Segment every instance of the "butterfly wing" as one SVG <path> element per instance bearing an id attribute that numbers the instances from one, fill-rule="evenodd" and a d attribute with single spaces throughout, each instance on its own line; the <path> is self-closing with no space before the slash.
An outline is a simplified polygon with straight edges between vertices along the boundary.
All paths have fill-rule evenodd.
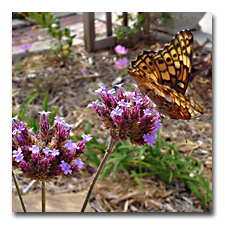
<path id="1" fill-rule="evenodd" d="M 196 113 L 204 113 L 200 105 L 191 98 L 184 96 L 184 94 L 187 88 L 191 70 L 193 54 L 193 36 L 189 29 L 178 33 L 171 42 L 171 43 L 158 52 L 150 51 L 145 51 L 137 57 L 137 59 L 131 62 L 131 65 L 128 69 L 129 74 L 134 78 L 138 86 L 144 93 L 148 95 L 153 102 L 157 105 L 158 111 L 175 119 L 189 119 L 196 116 Z"/>
<path id="2" fill-rule="evenodd" d="M 178 92 L 184 94 L 187 88 L 190 75 L 192 66 L 193 52 L 193 34 L 188 30 L 178 32 L 170 44 L 153 56 L 153 60 L 155 63 L 155 68 L 157 72 L 161 77 L 161 82 L 159 81 L 160 84 L 166 85 L 172 88 Z"/>
<path id="3" fill-rule="evenodd" d="M 184 94 L 187 88 L 191 70 L 192 66 L 193 52 L 193 34 L 189 30 L 185 30 L 176 34 L 176 35 L 173 39 L 169 45 L 167 45 L 161 50 L 156 53 L 152 51 L 145 51 L 137 57 L 137 59 L 131 62 L 131 68 L 139 68 L 143 73 L 147 73 L 152 78 L 160 84 L 169 86 L 178 92 Z M 129 73 L 133 71 L 128 69 Z"/>
<path id="4" fill-rule="evenodd" d="M 150 87 L 153 82 L 154 81 L 159 82 L 160 77 L 157 73 L 154 67 L 152 56 L 156 54 L 156 52 L 152 51 L 146 51 L 146 50 L 141 53 L 141 54 L 137 56 L 137 59 L 131 62 L 131 65 L 128 69 L 129 74 L 134 78 L 139 88 L 146 94 L 147 91 Z"/>

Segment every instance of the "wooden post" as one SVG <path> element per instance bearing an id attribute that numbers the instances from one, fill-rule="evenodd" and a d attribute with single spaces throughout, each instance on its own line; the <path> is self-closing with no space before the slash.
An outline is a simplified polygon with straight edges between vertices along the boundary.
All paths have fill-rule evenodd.
<path id="1" fill-rule="evenodd" d="M 144 14 L 145 14 L 144 20 L 145 24 L 145 35 L 148 36 L 149 36 L 150 32 L 149 31 L 150 27 L 150 23 L 149 18 L 150 20 L 149 12 L 145 12 Z"/>
<path id="2" fill-rule="evenodd" d="M 83 16 L 84 32 L 85 49 L 89 52 L 91 52 L 95 50 L 95 35 L 94 18 L 94 12 L 83 12 Z"/>
<path id="3" fill-rule="evenodd" d="M 112 36 L 112 23 L 111 12 L 106 12 L 106 24 L 107 32 L 107 36 Z"/>
<path id="4" fill-rule="evenodd" d="M 123 26 L 128 26 L 128 13 L 127 12 L 123 12 Z"/>

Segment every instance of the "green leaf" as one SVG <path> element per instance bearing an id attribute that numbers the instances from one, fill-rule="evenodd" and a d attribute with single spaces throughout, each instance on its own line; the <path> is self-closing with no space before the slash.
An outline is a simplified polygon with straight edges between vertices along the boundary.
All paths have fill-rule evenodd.
<path id="1" fill-rule="evenodd" d="M 60 29 L 60 20 L 57 19 L 53 22 L 57 25 L 57 29 Z"/>
<path id="2" fill-rule="evenodd" d="M 51 113 L 49 117 L 49 122 L 51 126 L 53 125 L 55 118 L 59 110 L 58 106 L 54 111 L 54 107 L 56 102 L 55 100 L 54 103 L 51 105 L 50 110 Z"/>
<path id="3" fill-rule="evenodd" d="M 128 21 L 129 19 L 132 23 L 135 19 L 135 16 L 134 18 L 132 14 L 129 14 L 128 17 Z"/>
<path id="4" fill-rule="evenodd" d="M 53 39 L 50 40 L 50 45 L 51 49 L 57 53 L 60 52 L 61 48 L 60 43 L 57 41 L 59 40 Z"/>
<path id="5" fill-rule="evenodd" d="M 76 34 L 75 34 L 70 37 L 72 39 L 76 37 Z"/>
<path id="6" fill-rule="evenodd" d="M 64 35 L 69 38 L 70 38 L 70 30 L 68 28 L 64 28 Z"/>
<path id="7" fill-rule="evenodd" d="M 89 117 L 85 127 L 85 132 L 84 133 L 86 134 L 90 134 L 91 130 L 91 125 Z"/>
<path id="8" fill-rule="evenodd" d="M 122 15 L 118 15 L 115 21 L 116 22 L 117 22 L 123 18 L 123 16 Z"/>
<path id="9" fill-rule="evenodd" d="M 29 124 L 28 122 L 29 125 L 28 126 L 33 128 L 33 131 L 36 132 L 39 128 L 39 123 L 34 117 L 30 117 L 29 119 L 28 117 Z"/>
<path id="10" fill-rule="evenodd" d="M 59 30 L 57 33 L 58 39 L 61 40 L 63 36 L 63 34 L 62 30 Z"/>
<path id="11" fill-rule="evenodd" d="M 38 12 L 27 12 L 28 16 L 27 20 L 28 19 L 34 21 L 36 23 L 40 23 L 41 21 L 41 17 L 40 17 Z"/>
<path id="12" fill-rule="evenodd" d="M 205 200 L 201 193 L 197 187 L 194 182 L 188 181 L 187 180 L 187 184 L 189 188 L 190 188 L 193 193 L 195 193 L 196 196 L 202 201 L 203 205 L 204 211 L 207 212 L 207 207 L 205 203 Z"/>
<path id="13" fill-rule="evenodd" d="M 139 153 L 139 157 L 138 162 L 139 160 L 139 172 L 141 175 L 142 171 L 142 159 L 145 149 L 144 148 L 140 150 Z"/>
<path id="14" fill-rule="evenodd" d="M 113 182 L 116 170 L 118 167 L 118 166 L 120 163 L 122 159 L 123 158 L 119 159 L 114 163 L 112 171 L 111 182 Z"/>
<path id="15" fill-rule="evenodd" d="M 93 153 L 95 152 L 89 151 L 88 154 L 86 153 L 83 154 L 88 158 L 84 160 L 86 162 L 91 164 L 95 164 L 93 165 L 97 168 L 100 164 L 100 161 L 98 157 L 97 158 L 97 154 Z"/>
<path id="16" fill-rule="evenodd" d="M 31 102 L 39 96 L 39 93 L 36 93 L 30 96 L 29 93 L 28 94 L 24 101 L 21 105 L 19 114 L 18 116 L 20 120 L 24 120 L 25 119 L 25 115 L 28 105 L 30 105 Z"/>
<path id="17" fill-rule="evenodd" d="M 171 171 L 169 175 L 169 180 L 167 181 L 171 182 L 173 177 L 173 172 Z"/>
<path id="18" fill-rule="evenodd" d="M 143 13 L 139 14 L 137 14 L 137 17 L 138 21 L 143 21 L 145 17 L 145 14 Z"/>
<path id="19" fill-rule="evenodd" d="M 41 17 L 42 15 L 42 21 L 45 25 L 46 22 L 45 13 L 42 13 Z"/>
<path id="20" fill-rule="evenodd" d="M 42 108 L 44 111 L 48 111 L 48 106 L 47 108 L 48 104 L 48 98 L 49 94 L 47 90 L 42 104 Z"/>
<path id="21" fill-rule="evenodd" d="M 168 14 L 169 13 L 163 12 L 161 13 L 162 17 L 162 18 L 169 19 L 172 17 Z"/>
<path id="22" fill-rule="evenodd" d="M 143 186 L 139 178 L 139 175 L 133 170 L 132 169 L 131 173 L 135 179 L 138 184 L 141 188 L 143 191 Z"/>

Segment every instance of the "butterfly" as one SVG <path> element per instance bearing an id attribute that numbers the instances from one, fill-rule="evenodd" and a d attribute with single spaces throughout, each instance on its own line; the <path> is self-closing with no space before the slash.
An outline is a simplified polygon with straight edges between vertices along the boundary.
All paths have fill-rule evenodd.
<path id="1" fill-rule="evenodd" d="M 137 56 L 136 60 L 132 61 L 128 69 L 129 74 L 134 78 L 140 90 L 144 92 L 152 101 L 156 106 L 158 112 L 167 116 L 171 119 L 181 119 L 186 120 L 197 117 L 201 114 L 204 114 L 202 107 L 192 98 L 186 95 L 185 94 L 190 76 L 192 66 L 193 54 L 193 33 L 187 29 L 177 33 L 170 43 L 163 48 L 163 49 L 156 52 L 148 50 L 144 50 L 141 54 Z"/>

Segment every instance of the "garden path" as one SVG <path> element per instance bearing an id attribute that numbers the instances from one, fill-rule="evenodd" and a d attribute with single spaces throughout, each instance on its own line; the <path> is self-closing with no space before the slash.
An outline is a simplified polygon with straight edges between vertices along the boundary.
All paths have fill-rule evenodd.
<path id="1" fill-rule="evenodd" d="M 15 19 L 12 20 L 12 45 L 18 47 L 26 43 L 33 43 L 29 51 L 32 52 L 46 52 L 50 50 L 50 44 L 49 46 L 50 39 L 45 36 L 46 32 L 45 30 L 32 30 L 33 25 L 29 24 L 27 21 L 23 21 Z M 81 12 L 58 12 L 54 15 L 59 18 L 61 22 L 61 26 L 70 28 L 71 32 L 71 35 L 76 34 L 76 38 L 73 39 L 73 45 L 84 45 L 83 36 L 84 36 L 83 29 L 83 18 Z M 200 22 L 201 30 L 193 31 L 195 38 L 200 45 L 208 38 L 212 39 L 212 12 L 207 12 Z M 95 12 L 95 24 L 96 34 L 101 34 L 106 31 L 105 24 L 106 18 L 105 13 L 101 12 Z M 25 54 L 17 51 L 17 47 L 13 52 L 13 57 Z M 114 22 L 118 13 L 112 13 L 112 20 L 114 24 Z"/>

